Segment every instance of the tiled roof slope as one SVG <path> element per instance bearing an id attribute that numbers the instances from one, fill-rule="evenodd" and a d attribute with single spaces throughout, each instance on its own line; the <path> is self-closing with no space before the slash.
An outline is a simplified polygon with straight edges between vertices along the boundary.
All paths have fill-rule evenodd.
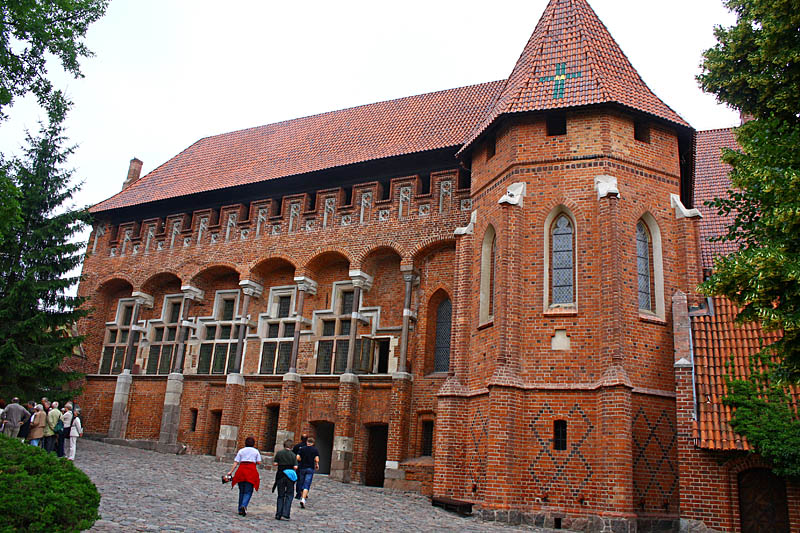
<path id="1" fill-rule="evenodd" d="M 92 207 L 91 212 L 98 212 L 192 194 L 305 173 L 383 158 L 461 145 L 465 137 L 483 115 L 502 85 L 502 80 L 366 105 L 209 137 L 198 141 L 118 194 Z"/>
<path id="2" fill-rule="evenodd" d="M 730 185 L 728 174 L 731 167 L 721 161 L 721 148 L 738 149 L 733 128 L 724 128 L 697 132 L 696 142 L 694 206 L 700 210 L 703 216 L 700 223 L 701 253 L 703 268 L 712 268 L 714 258 L 721 255 L 726 255 L 736 250 L 736 244 L 729 242 L 709 242 L 709 238 L 724 234 L 733 218 L 731 215 L 725 216 L 718 215 L 715 209 L 705 205 L 706 201 L 719 197 L 725 197 Z"/>
<path id="3" fill-rule="evenodd" d="M 720 450 L 748 450 L 749 446 L 745 438 L 735 433 L 730 426 L 731 408 L 722 402 L 727 393 L 726 380 L 732 355 L 733 359 L 732 371 L 737 378 L 749 375 L 749 356 L 759 351 L 763 343 L 770 344 L 779 338 L 780 332 L 765 333 L 756 323 L 736 324 L 735 319 L 739 309 L 726 298 L 714 297 L 714 315 L 692 317 L 692 329 L 696 378 L 697 401 L 699 410 L 697 424 L 694 437 L 699 439 L 699 447 Z M 800 398 L 796 387 L 792 392 L 796 401 Z"/>
<path id="4" fill-rule="evenodd" d="M 649 89 L 586 0 L 550 0 L 544 12 L 491 111 L 471 133 L 465 144 L 465 148 L 470 144 L 501 115 L 509 113 L 544 110 L 604 103 L 617 103 L 644 112 L 685 127 L 691 127 L 680 116 L 663 102 Z"/>

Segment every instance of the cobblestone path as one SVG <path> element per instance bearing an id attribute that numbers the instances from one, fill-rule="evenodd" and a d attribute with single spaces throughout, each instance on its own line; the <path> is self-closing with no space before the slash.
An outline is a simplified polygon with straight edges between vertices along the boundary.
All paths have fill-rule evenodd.
<path id="1" fill-rule="evenodd" d="M 307 508 L 302 510 L 294 501 L 290 521 L 276 521 L 274 517 L 276 497 L 270 492 L 274 473 L 262 470 L 261 490 L 253 495 L 246 518 L 237 515 L 238 489 L 231 490 L 229 484 L 223 485 L 219 478 L 231 465 L 218 463 L 210 456 L 170 455 L 80 439 L 75 464 L 89 475 L 101 493 L 100 515 L 91 532 L 139 531 L 226 532 L 278 531 L 351 532 L 373 531 L 442 532 L 525 531 L 529 533 L 537 530 L 525 527 L 512 527 L 460 517 L 432 506 L 427 498 L 417 495 L 330 481 L 327 476 L 315 476 Z"/>

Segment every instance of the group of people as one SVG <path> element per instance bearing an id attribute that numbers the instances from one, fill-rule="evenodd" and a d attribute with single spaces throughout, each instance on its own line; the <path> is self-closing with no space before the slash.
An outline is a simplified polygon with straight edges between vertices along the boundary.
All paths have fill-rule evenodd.
<path id="1" fill-rule="evenodd" d="M 276 453 L 273 460 L 273 466 L 277 468 L 272 489 L 273 493 L 277 489 L 277 506 L 275 520 L 290 519 L 290 512 L 293 498 L 299 500 L 301 508 L 306 508 L 307 500 L 314 474 L 319 468 L 319 452 L 315 445 L 314 437 L 303 434 L 300 442 L 293 446 L 293 440 L 286 440 L 283 444 L 283 449 Z M 254 490 L 258 490 L 260 482 L 257 466 L 263 461 L 260 453 L 255 447 L 255 439 L 249 436 L 245 441 L 245 446 L 238 451 L 232 468 L 223 479 L 232 481 L 232 486 L 239 485 L 238 513 L 246 517 L 247 508 Z"/>
<path id="2" fill-rule="evenodd" d="M 50 402 L 46 397 L 42 398 L 40 404 L 33 401 L 28 402 L 26 406 L 21 405 L 19 398 L 14 397 L 7 406 L 4 401 L 0 399 L 0 425 L 4 434 L 9 437 L 18 439 L 72 461 L 75 457 L 77 440 L 83 433 L 80 409 L 68 401 L 60 410 L 58 401 Z"/>

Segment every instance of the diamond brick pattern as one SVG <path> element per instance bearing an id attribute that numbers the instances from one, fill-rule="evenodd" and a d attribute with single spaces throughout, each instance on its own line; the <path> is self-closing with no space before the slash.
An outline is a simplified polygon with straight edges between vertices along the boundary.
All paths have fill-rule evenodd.
<path id="1" fill-rule="evenodd" d="M 650 418 L 644 409 L 639 408 L 632 419 L 633 433 L 634 457 L 633 465 L 634 475 L 633 481 L 635 497 L 640 509 L 651 511 L 677 511 L 678 502 L 679 474 L 677 460 L 677 430 L 673 421 L 666 409 L 659 410 L 657 418 L 653 419 L 652 412 Z"/>
<path id="2" fill-rule="evenodd" d="M 541 494 L 548 495 L 556 487 L 565 488 L 573 498 L 578 498 L 583 494 L 593 476 L 593 469 L 583 452 L 583 447 L 594 431 L 594 425 L 578 403 L 574 404 L 568 414 L 568 454 L 554 453 L 551 434 L 542 435 L 539 430 L 542 419 L 550 421 L 556 414 L 546 401 L 529 422 L 530 438 L 538 447 L 528 470 L 534 483 L 539 487 Z M 576 475 L 576 471 L 583 471 L 583 476 Z M 577 424 L 578 419 L 583 423 Z M 569 470 L 570 474 L 565 473 Z"/>

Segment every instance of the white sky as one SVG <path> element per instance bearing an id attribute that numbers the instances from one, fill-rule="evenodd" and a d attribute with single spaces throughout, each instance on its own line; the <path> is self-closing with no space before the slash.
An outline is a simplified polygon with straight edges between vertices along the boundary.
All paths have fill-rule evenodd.
<path id="1" fill-rule="evenodd" d="M 90 27 L 86 42 L 96 57 L 82 60 L 83 80 L 69 79 L 53 64 L 50 77 L 75 102 L 67 123 L 70 141 L 79 146 L 69 162 L 84 185 L 76 200 L 78 205 L 92 205 L 120 191 L 131 157 L 142 159 L 145 174 L 202 137 L 367 103 L 506 78 L 532 32 L 547 0 L 440 0 L 305 2 L 166 0 L 113 0 L 105 17 Z M 591 4 L 650 88 L 698 130 L 738 125 L 738 115 L 701 92 L 695 80 L 702 51 L 714 44 L 713 25 L 731 25 L 735 18 L 722 7 L 722 0 L 590 0 Z M 22 100 L 8 111 L 12 118 L 0 124 L 0 153 L 16 153 L 24 138 L 24 129 L 36 130 L 41 112 L 31 99 Z"/>

